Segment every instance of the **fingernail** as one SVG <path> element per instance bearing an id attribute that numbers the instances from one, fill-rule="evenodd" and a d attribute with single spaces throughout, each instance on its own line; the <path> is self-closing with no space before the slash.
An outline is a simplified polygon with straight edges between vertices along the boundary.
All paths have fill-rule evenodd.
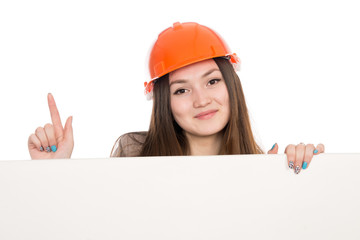
<path id="1" fill-rule="evenodd" d="M 318 151 L 316 148 L 314 151 L 315 154 L 319 152 Z"/>
<path id="2" fill-rule="evenodd" d="M 49 146 L 47 147 L 46 148 L 46 152 L 50 152 L 51 150 Z"/>
<path id="3" fill-rule="evenodd" d="M 51 145 L 51 150 L 54 152 L 56 152 L 57 149 L 55 145 L 53 145 L 52 147 Z"/>
<path id="4" fill-rule="evenodd" d="M 307 167 L 307 162 L 304 161 L 302 167 L 304 169 L 308 168 Z"/>
<path id="5" fill-rule="evenodd" d="M 291 161 L 289 163 L 289 168 L 292 169 L 293 169 L 294 165 L 294 163 L 295 162 Z"/>
<path id="6" fill-rule="evenodd" d="M 276 144 L 276 143 L 272 146 L 271 150 L 273 150 Z"/>
<path id="7" fill-rule="evenodd" d="M 295 170 L 295 174 L 298 174 L 300 171 L 300 166 L 296 166 Z"/>
<path id="8" fill-rule="evenodd" d="M 40 151 L 44 151 L 44 149 L 41 145 L 40 150 Z"/>

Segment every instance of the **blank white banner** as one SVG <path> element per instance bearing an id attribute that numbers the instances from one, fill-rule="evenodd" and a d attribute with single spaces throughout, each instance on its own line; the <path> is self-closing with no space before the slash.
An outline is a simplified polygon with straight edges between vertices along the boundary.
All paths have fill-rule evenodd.
<path id="1" fill-rule="evenodd" d="M 195 157 L 168 157 L 134 158 L 18 161 L 0 161 L 0 239 L 32 239 L 36 240 L 79 239 L 168 239 L 318 239 L 360 239 L 360 154 L 322 154 L 314 157 L 308 169 L 302 170 L 298 176 L 286 167 L 286 155 L 246 155 Z"/>

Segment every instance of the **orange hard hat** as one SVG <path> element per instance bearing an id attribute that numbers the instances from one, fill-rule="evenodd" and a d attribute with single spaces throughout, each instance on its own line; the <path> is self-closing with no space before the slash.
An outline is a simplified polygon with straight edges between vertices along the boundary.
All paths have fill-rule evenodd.
<path id="1" fill-rule="evenodd" d="M 149 68 L 151 79 L 149 83 L 145 82 L 145 94 L 147 95 L 152 92 L 154 81 L 158 78 L 177 69 L 196 62 L 217 57 L 228 57 L 233 64 L 236 70 L 239 68 L 240 60 L 235 53 L 232 53 L 226 43 L 219 34 L 207 27 L 193 22 L 182 23 L 176 22 L 173 26 L 166 29 L 162 32 L 159 35 L 151 50 L 149 60 Z"/>

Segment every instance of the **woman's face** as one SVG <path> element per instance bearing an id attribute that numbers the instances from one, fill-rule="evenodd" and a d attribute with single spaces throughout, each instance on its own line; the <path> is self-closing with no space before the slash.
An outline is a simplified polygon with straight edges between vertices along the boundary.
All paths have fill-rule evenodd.
<path id="1" fill-rule="evenodd" d="M 170 93 L 171 107 L 173 116 L 180 127 L 188 134 L 196 136 L 209 136 L 218 133 L 225 127 L 229 120 L 230 114 L 229 97 L 225 81 L 217 65 L 213 59 L 209 59 L 189 65 L 174 71 L 169 74 Z"/>

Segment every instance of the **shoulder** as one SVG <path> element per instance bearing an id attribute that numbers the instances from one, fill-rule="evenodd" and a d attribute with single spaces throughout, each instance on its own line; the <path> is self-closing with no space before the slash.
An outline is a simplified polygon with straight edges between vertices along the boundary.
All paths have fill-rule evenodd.
<path id="1" fill-rule="evenodd" d="M 121 135 L 116 141 L 112 149 L 110 157 L 132 157 L 139 156 L 141 152 L 142 146 L 147 136 L 147 132 L 145 131 L 141 131 L 143 132 L 132 132 Z"/>

